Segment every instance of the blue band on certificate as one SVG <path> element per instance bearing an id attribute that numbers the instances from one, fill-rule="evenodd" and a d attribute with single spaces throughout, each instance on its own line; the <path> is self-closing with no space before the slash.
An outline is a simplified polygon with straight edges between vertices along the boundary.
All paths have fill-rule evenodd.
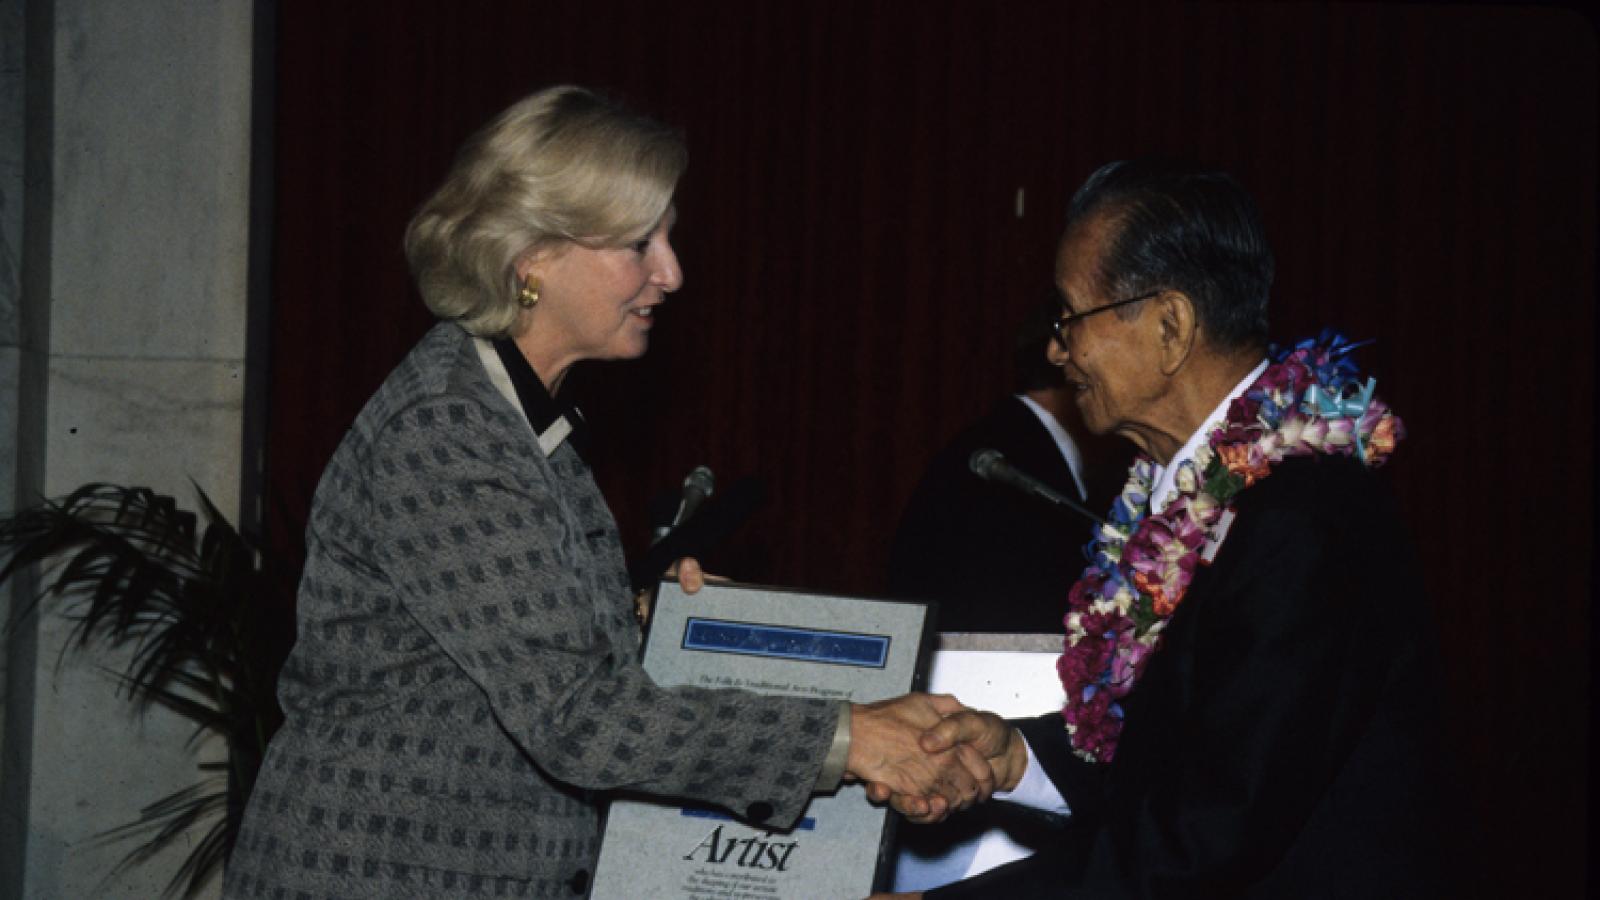
<path id="1" fill-rule="evenodd" d="M 724 821 L 739 821 L 730 814 L 718 811 L 696 807 L 685 807 L 680 810 L 680 814 L 685 817 L 700 818 Z M 793 827 L 799 830 L 814 830 L 816 826 L 816 819 L 808 816 L 799 820 Z"/>
<path id="2" fill-rule="evenodd" d="M 889 636 L 856 634 L 695 618 L 686 620 L 683 649 L 791 659 L 883 669 L 888 659 L 890 640 Z"/>

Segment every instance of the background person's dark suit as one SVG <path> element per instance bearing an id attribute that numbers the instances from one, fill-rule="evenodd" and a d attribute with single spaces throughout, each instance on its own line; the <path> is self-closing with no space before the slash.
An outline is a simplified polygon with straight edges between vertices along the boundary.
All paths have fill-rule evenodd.
<path id="1" fill-rule="evenodd" d="M 1091 522 L 1006 486 L 984 481 L 970 471 L 969 458 L 981 447 L 999 450 L 1008 462 L 1070 498 L 1083 499 L 1070 469 L 1052 435 L 1020 398 L 1008 396 L 983 418 L 964 429 L 935 456 L 904 511 L 890 552 L 889 589 L 896 596 L 937 601 L 939 630 L 1040 633 L 1062 633 L 1067 592 L 1086 563 L 1081 549 L 1092 537 Z M 1109 505 L 1112 490 L 1090 499 L 1090 509 Z"/>
<path id="2" fill-rule="evenodd" d="M 1125 699 L 1126 726 L 1113 764 L 1091 765 L 1072 757 L 1060 716 L 1052 714 L 1020 725 L 1032 748 L 1075 812 L 1058 847 L 928 895 L 930 899 L 969 897 L 1437 897 L 1434 774 L 1443 766 L 1434 749 L 1433 639 L 1408 541 L 1386 489 L 1351 460 L 1291 459 L 1237 498 L 1237 519 L 1211 568 L 1199 571 L 1142 683 Z"/>

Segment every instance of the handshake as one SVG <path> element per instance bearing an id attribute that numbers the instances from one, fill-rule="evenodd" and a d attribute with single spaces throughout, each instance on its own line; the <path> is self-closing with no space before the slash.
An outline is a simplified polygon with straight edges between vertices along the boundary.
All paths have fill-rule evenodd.
<path id="1" fill-rule="evenodd" d="M 1026 746 L 1013 729 L 995 714 L 968 709 L 950 695 L 910 694 L 872 704 L 852 704 L 846 779 L 866 783 L 868 796 L 874 803 L 886 803 L 915 823 L 932 823 L 989 798 L 995 790 L 1014 790 L 1028 764 Z"/>

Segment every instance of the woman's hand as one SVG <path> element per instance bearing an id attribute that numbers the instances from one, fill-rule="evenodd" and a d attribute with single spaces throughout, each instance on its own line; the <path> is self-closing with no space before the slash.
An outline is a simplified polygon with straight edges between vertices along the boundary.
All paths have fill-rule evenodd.
<path id="1" fill-rule="evenodd" d="M 707 582 L 725 582 L 729 579 L 705 574 L 697 560 L 691 557 L 685 557 L 672 564 L 664 574 L 667 577 L 675 577 L 686 594 L 694 594 L 701 590 Z M 654 596 L 654 588 L 647 588 L 637 593 L 634 598 L 636 617 L 642 627 L 648 621 L 651 613 Z"/>

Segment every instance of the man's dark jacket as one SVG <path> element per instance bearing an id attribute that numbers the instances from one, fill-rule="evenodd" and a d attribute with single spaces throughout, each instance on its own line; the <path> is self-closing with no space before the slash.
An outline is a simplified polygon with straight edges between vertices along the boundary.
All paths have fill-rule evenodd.
<path id="1" fill-rule="evenodd" d="M 1059 714 L 1019 725 L 1074 813 L 1056 848 L 927 895 L 930 900 L 963 897 L 1209 897 L 1360 898 L 1437 896 L 1435 708 L 1438 702 L 1431 626 L 1407 540 L 1390 496 L 1377 477 L 1346 458 L 1296 458 L 1236 497 L 1237 517 L 1212 566 L 1198 571 L 1141 683 L 1125 699 L 1125 727 L 1112 764 L 1090 764 L 1072 756 Z"/>

